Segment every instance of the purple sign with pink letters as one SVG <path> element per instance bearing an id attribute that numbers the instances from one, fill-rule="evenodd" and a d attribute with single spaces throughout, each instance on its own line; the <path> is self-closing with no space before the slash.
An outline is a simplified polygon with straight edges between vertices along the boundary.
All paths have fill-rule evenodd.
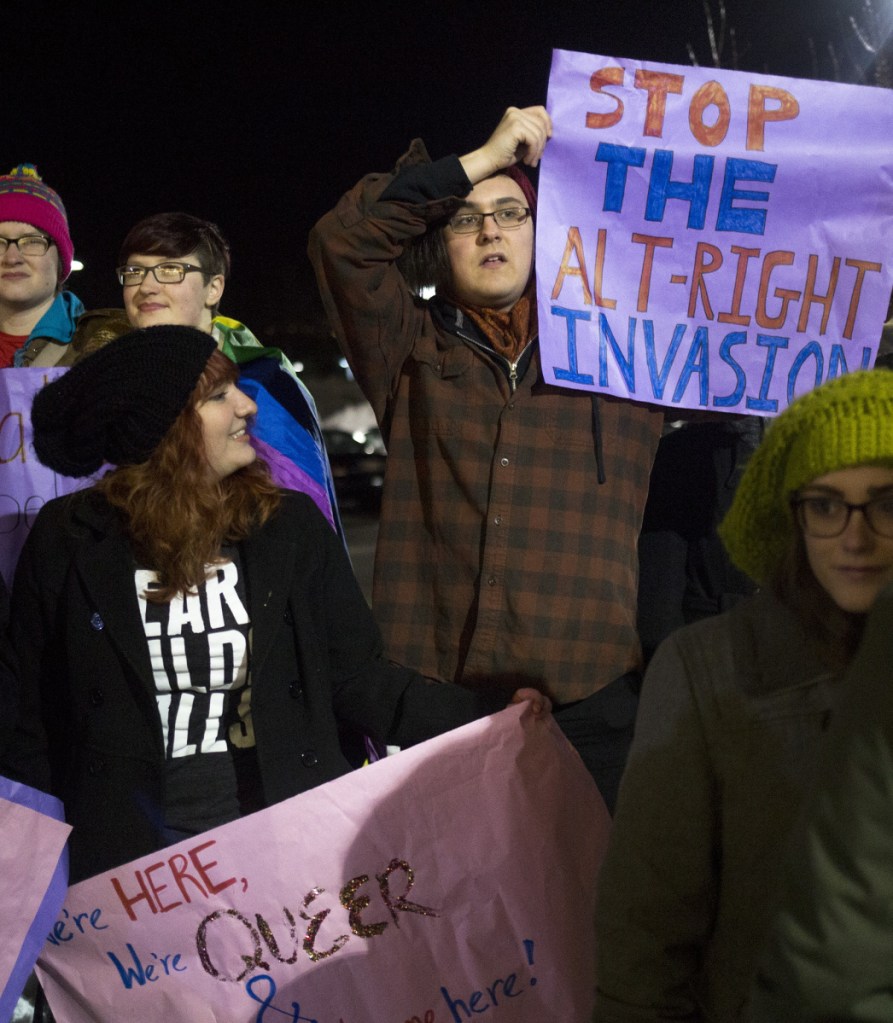
<path id="1" fill-rule="evenodd" d="M 873 364 L 893 284 L 893 98 L 888 90 L 703 68 L 665 65 L 555 50 L 547 99 L 555 130 L 540 167 L 536 262 L 543 373 L 553 384 L 670 406 L 770 416 L 779 413 L 793 398 L 829 378 Z"/>

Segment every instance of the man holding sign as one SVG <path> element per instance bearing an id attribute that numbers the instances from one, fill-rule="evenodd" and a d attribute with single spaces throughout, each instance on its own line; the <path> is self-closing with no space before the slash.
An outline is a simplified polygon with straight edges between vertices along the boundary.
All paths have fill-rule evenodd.
<path id="1" fill-rule="evenodd" d="M 472 153 L 431 162 L 421 142 L 416 140 L 392 174 L 367 176 L 311 232 L 310 253 L 333 330 L 381 426 L 389 451 L 374 584 L 375 609 L 391 656 L 428 674 L 475 688 L 534 686 L 549 694 L 556 707 L 556 718 L 583 757 L 611 806 L 632 732 L 641 655 L 636 629 L 636 543 L 663 414 L 649 406 L 546 384 L 539 353 L 533 261 L 536 194 L 519 164 L 536 167 L 551 135 L 552 121 L 543 107 L 509 108 L 487 141 Z M 423 302 L 417 291 L 434 284 L 436 297 Z"/>

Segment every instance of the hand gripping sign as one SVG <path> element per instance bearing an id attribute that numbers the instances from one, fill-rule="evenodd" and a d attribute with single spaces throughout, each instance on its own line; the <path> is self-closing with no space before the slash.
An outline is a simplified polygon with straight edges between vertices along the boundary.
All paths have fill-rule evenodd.
<path id="1" fill-rule="evenodd" d="M 520 704 L 265 810 L 74 886 L 43 951 L 38 970 L 58 1023 L 111 1023 L 115 1021 L 215 1023 L 460 1023 L 470 1019 L 509 1023 L 589 1019 L 594 987 L 593 892 L 610 823 L 591 777 L 552 719 L 536 719 Z"/>
<path id="2" fill-rule="evenodd" d="M 536 257 L 542 361 L 545 378 L 560 386 L 605 392 L 640 401 L 719 412 L 775 416 L 795 396 L 834 376 L 873 364 L 893 284 L 893 148 L 893 108 L 888 90 L 695 67 L 672 66 L 555 50 L 547 99 L 555 130 L 540 167 Z"/>

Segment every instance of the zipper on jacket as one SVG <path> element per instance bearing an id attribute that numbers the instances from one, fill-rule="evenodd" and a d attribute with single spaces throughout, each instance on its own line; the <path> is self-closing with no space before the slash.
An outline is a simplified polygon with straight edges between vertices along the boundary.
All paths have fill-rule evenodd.
<path id="1" fill-rule="evenodd" d="M 454 328 L 452 332 L 461 339 L 467 342 L 476 348 L 483 354 L 504 367 L 510 387 L 510 393 L 514 396 L 518 385 L 518 367 L 528 349 L 536 342 L 537 338 L 531 339 L 521 352 L 516 360 L 512 362 L 497 352 L 491 347 L 482 343 L 477 339 L 458 328 Z"/>

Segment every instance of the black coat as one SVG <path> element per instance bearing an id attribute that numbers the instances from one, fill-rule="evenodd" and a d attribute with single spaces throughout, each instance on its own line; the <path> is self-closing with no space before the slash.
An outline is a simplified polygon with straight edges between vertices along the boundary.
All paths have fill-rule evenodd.
<path id="1" fill-rule="evenodd" d="M 19 682 L 19 716 L 0 765 L 3 772 L 61 797 L 74 830 L 70 843 L 72 881 L 159 849 L 164 801 L 164 752 L 154 681 L 134 583 L 135 564 L 117 515 L 97 492 L 86 491 L 49 502 L 40 512 L 21 556 L 13 590 L 11 624 L 1 657 Z M 339 720 L 378 739 L 407 746 L 500 708 L 502 702 L 449 685 L 434 684 L 383 659 L 380 636 L 337 537 L 306 495 L 285 493 L 279 512 L 240 546 L 251 624 L 252 715 L 264 792 L 271 804 L 337 777 L 350 769 L 338 743 Z"/>

